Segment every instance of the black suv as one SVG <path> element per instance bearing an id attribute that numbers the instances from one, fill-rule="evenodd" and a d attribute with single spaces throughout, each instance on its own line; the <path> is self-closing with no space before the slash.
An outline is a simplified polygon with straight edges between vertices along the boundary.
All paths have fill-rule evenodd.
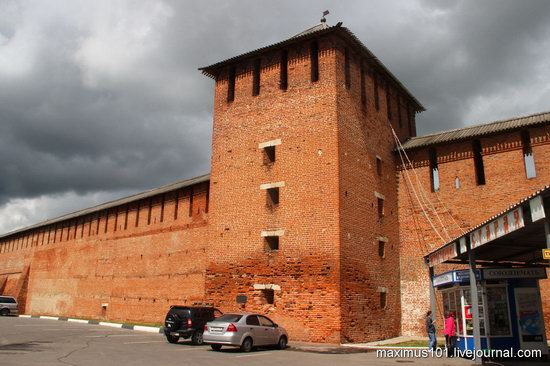
<path id="1" fill-rule="evenodd" d="M 209 322 L 222 315 L 222 314 L 218 309 L 211 307 L 196 307 L 180 306 L 176 305 L 171 307 L 166 316 L 165 321 L 164 332 L 169 343 L 177 343 L 180 337 L 186 339 L 191 338 L 193 344 L 199 345 L 203 344 L 203 330 L 206 323 Z"/>

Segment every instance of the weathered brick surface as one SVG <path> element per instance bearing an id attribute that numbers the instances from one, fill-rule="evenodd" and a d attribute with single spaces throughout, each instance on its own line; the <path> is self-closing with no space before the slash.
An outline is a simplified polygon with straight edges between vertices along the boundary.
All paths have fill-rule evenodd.
<path id="1" fill-rule="evenodd" d="M 337 60 L 338 120 L 339 133 L 338 137 L 340 188 L 341 293 L 342 319 L 342 341 L 362 342 L 398 336 L 400 332 L 399 242 L 396 174 L 393 150 L 395 144 L 390 125 L 403 140 L 409 136 L 405 101 L 392 86 L 379 79 L 379 110 L 375 108 L 373 78 L 377 76 L 374 69 L 368 69 L 366 78 L 367 102 L 365 106 L 361 103 L 361 72 L 359 56 L 348 50 L 351 60 L 351 84 L 348 90 L 345 85 L 344 68 L 345 43 L 339 43 Z M 378 218 L 378 200 L 375 191 L 385 197 L 383 218 Z M 378 255 L 378 244 L 380 236 L 386 240 L 384 258 Z M 386 291 L 387 305 L 382 309 L 380 302 L 381 291 Z M 391 120 L 388 120 L 387 97 L 388 89 L 390 93 Z M 382 161 L 382 173 L 378 174 L 376 161 L 378 156 Z M 398 112 L 398 100 L 402 112 Z"/>
<path id="2" fill-rule="evenodd" d="M 161 322 L 169 305 L 179 303 L 189 304 L 204 302 L 204 276 L 206 265 L 206 242 L 207 238 L 206 209 L 207 183 L 194 187 L 192 211 L 189 206 L 189 190 L 179 192 L 176 218 L 175 192 L 153 197 L 149 207 L 149 200 L 139 201 L 139 218 L 137 202 L 109 210 L 108 215 L 100 212 L 99 223 L 97 214 L 60 224 L 55 227 L 23 233 L 0 254 L 0 274 L 8 277 L 3 293 L 18 296 L 21 311 L 34 314 L 44 314 L 139 322 Z M 101 304 L 108 304 L 105 310 Z"/>
<path id="3" fill-rule="evenodd" d="M 207 297 L 226 310 L 236 310 L 235 296 L 242 293 L 250 297 L 245 309 L 262 311 L 288 328 L 293 339 L 340 342 L 339 265 L 338 184 L 338 168 L 335 69 L 335 54 L 328 42 L 320 42 L 320 80 L 314 84 L 310 80 L 309 56 L 307 46 L 289 50 L 288 91 L 279 90 L 279 54 L 269 54 L 262 58 L 262 66 L 260 95 L 252 97 L 252 64 L 238 66 L 235 99 L 232 103 L 227 103 L 227 78 L 220 78 L 216 84 L 211 181 L 209 256 L 209 266 L 207 274 Z M 266 207 L 266 193 L 259 184 L 284 181 L 286 185 L 280 189 L 280 205 L 275 208 Z M 279 251 L 267 254 L 261 230 L 283 229 Z M 253 284 L 276 284 L 282 289 L 275 292 L 275 305 L 263 305 L 259 293 L 254 291 Z M 257 144 L 279 138 L 283 142 L 276 147 L 276 162 L 264 166 L 263 153 Z"/>
<path id="4" fill-rule="evenodd" d="M 415 170 L 408 170 L 417 189 L 415 171 L 426 192 L 426 196 L 435 206 L 451 237 L 461 234 L 459 228 L 466 229 L 478 224 L 550 182 L 550 170 L 547 163 L 550 156 L 550 126 L 529 128 L 537 173 L 537 178 L 526 179 L 520 133 L 516 132 L 503 133 L 480 139 L 483 149 L 486 184 L 479 187 L 476 183 L 471 141 L 458 142 L 437 147 L 438 160 L 441 189 L 436 193 L 430 191 L 430 177 L 427 148 L 408 153 L 415 166 Z M 403 172 L 399 176 L 399 215 L 401 246 L 401 276 L 402 330 L 403 334 L 423 334 L 421 320 L 429 306 L 428 270 L 421 257 L 444 242 L 431 228 L 427 220 L 421 216 L 421 209 Z M 548 324 L 550 308 L 548 280 L 541 280 L 541 286 L 545 315 Z M 430 211 L 428 216 L 438 226 L 438 218 Z M 455 189 L 455 180 L 458 176 L 460 180 L 460 189 Z M 439 271 L 449 270 L 449 266 L 440 266 Z M 418 253 L 415 255 L 405 255 L 405 253 Z"/>

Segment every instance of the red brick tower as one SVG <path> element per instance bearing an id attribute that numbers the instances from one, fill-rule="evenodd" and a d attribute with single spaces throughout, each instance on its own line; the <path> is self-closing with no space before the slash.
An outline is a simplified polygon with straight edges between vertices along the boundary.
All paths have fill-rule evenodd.
<path id="1" fill-rule="evenodd" d="M 395 145 L 390 128 L 390 123 L 402 139 L 415 135 L 414 113 L 424 109 L 405 88 L 351 32 L 340 24 L 330 27 L 322 23 L 292 38 L 200 69 L 216 81 L 210 198 L 208 264 L 206 279 L 206 297 L 224 310 L 261 311 L 286 327 L 294 340 L 329 342 L 358 342 L 399 335 L 400 328 L 399 268 L 396 172 L 393 151 Z M 236 295 L 247 295 L 247 305 L 236 304 Z"/>

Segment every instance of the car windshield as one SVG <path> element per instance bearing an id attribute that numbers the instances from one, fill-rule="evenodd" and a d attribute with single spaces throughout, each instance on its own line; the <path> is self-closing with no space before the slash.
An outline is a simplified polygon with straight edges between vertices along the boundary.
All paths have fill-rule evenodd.
<path id="1" fill-rule="evenodd" d="M 215 320 L 215 321 L 220 322 L 238 322 L 242 317 L 242 315 L 236 314 L 225 314 L 216 319 Z"/>

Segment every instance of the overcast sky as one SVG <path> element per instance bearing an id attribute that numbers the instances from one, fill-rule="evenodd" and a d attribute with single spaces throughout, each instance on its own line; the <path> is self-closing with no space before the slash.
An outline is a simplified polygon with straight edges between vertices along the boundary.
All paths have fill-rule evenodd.
<path id="1" fill-rule="evenodd" d="M 262 1 L 254 0 L 194 1 L 48 0 L 23 1 L 0 0 L 0 234 L 64 213 L 174 181 L 209 172 L 212 114 L 213 80 L 201 75 L 197 68 L 284 39 L 318 23 L 322 10 L 329 9 L 328 24 L 341 21 L 360 38 L 428 109 L 417 117 L 418 131 L 422 134 L 520 115 L 550 110 L 550 1 L 541 0 L 493 1 L 387 1 Z"/>

